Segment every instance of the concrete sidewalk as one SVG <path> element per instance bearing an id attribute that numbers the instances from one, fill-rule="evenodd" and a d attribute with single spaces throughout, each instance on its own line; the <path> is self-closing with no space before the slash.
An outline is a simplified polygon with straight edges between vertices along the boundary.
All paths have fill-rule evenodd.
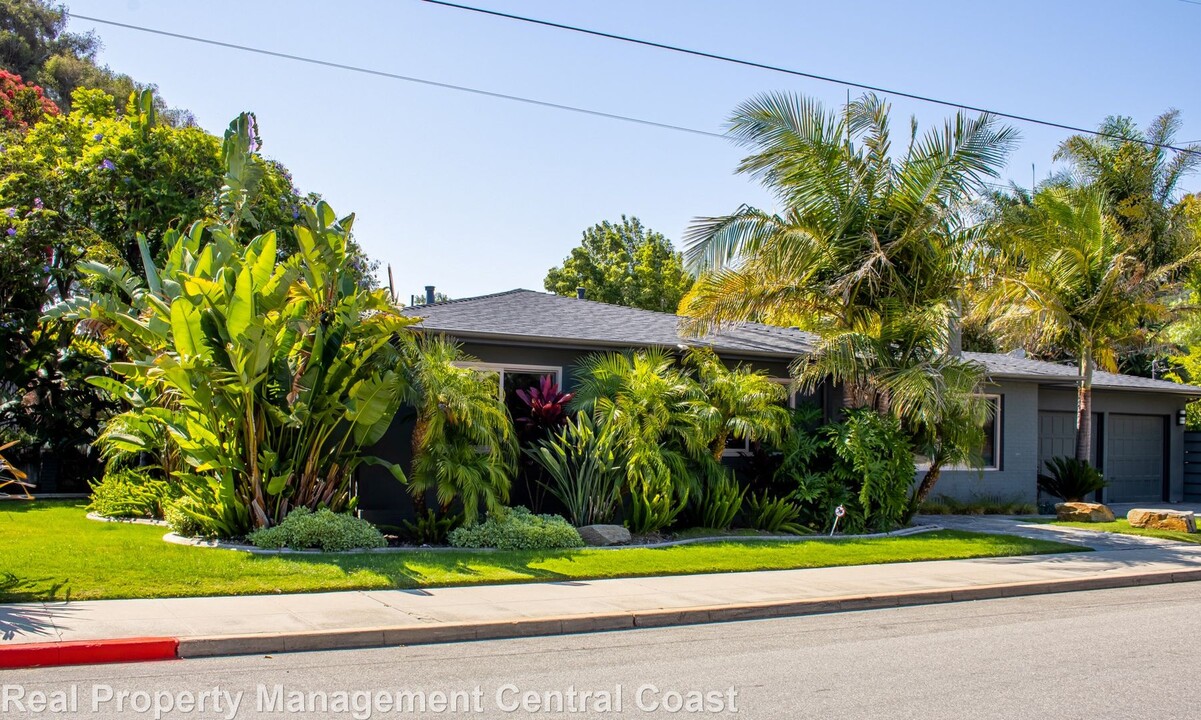
<path id="1" fill-rule="evenodd" d="M 410 644 L 607 630 L 795 615 L 1194 580 L 1201 580 L 1201 546 L 1024 525 L 1011 519 L 977 522 L 971 529 L 1055 538 L 1070 542 L 1084 540 L 1103 549 L 1084 553 L 760 572 L 408 590 L 143 600 L 121 600 L 0 605 L 0 651 L 28 643 L 62 643 L 129 638 L 177 638 L 179 657 Z"/>

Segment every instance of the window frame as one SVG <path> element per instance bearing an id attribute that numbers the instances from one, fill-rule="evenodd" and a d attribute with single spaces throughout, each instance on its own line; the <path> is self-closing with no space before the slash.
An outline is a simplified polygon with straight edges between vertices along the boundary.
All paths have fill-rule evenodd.
<path id="1" fill-rule="evenodd" d="M 550 366 L 514 363 L 476 362 L 455 362 L 455 366 L 479 371 L 496 373 L 498 378 L 498 399 L 504 402 L 505 372 L 537 374 L 555 374 L 556 384 L 562 390 L 563 366 Z"/>
<path id="2" fill-rule="evenodd" d="M 792 378 L 770 377 L 771 381 L 785 386 L 787 391 L 787 409 L 795 411 L 796 405 L 797 390 Z M 750 441 L 743 438 L 741 447 L 730 447 L 727 440 L 727 446 L 722 452 L 722 458 L 745 458 L 751 455 Z"/>
<path id="3" fill-rule="evenodd" d="M 980 467 L 973 467 L 969 465 L 958 464 L 943 466 L 944 471 L 965 471 L 998 472 L 1003 469 L 1003 439 L 1004 395 L 1000 393 L 980 393 L 980 397 L 993 401 L 995 405 L 995 412 L 993 416 L 993 450 L 994 458 L 991 464 Z M 929 469 L 929 462 L 915 462 L 915 470 L 924 471 Z"/>

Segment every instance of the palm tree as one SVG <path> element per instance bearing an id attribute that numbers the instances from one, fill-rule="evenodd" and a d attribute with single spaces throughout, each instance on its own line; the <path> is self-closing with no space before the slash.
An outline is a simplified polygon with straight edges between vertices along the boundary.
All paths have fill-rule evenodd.
<path id="1" fill-rule="evenodd" d="M 737 169 L 761 180 L 784 209 L 775 214 L 745 205 L 729 215 L 698 220 L 686 236 L 686 260 L 702 275 L 680 307 L 698 333 L 729 323 L 756 321 L 800 327 L 819 335 L 814 352 L 793 365 L 802 389 L 811 391 L 827 380 L 842 385 L 845 405 L 869 405 L 902 418 L 912 430 L 937 429 L 944 419 L 965 412 L 960 401 L 970 400 L 982 375 L 981 368 L 952 352 L 952 328 L 985 234 L 972 220 L 972 204 L 998 174 L 1017 134 L 988 116 L 956 115 L 939 129 L 919 136 L 913 121 L 905 148 L 893 154 L 887 103 L 869 93 L 839 111 L 827 111 L 810 98 L 770 93 L 740 105 L 729 124 L 734 141 L 753 150 Z"/>
<path id="2" fill-rule="evenodd" d="M 1177 190 L 1181 179 L 1201 168 L 1201 144 L 1186 145 L 1185 152 L 1174 152 L 1161 147 L 1173 144 L 1182 124 L 1179 111 L 1172 109 L 1156 117 L 1145 130 L 1139 130 L 1130 117 L 1110 116 L 1098 128 L 1100 135 L 1074 135 L 1061 143 L 1053 159 L 1071 162 L 1071 176 L 1056 179 L 1061 184 L 1068 181 L 1094 186 L 1104 194 L 1108 209 L 1124 235 L 1137 239 L 1142 250 L 1140 258 L 1152 264 L 1162 264 L 1170 261 L 1195 242 L 1187 218 L 1180 204 Z"/>
<path id="3" fill-rule="evenodd" d="M 1146 323 L 1164 323 L 1174 313 L 1169 303 L 1179 270 L 1198 256 L 1195 250 L 1169 263 L 1151 263 L 1144 243 L 1123 234 L 1117 221 L 1109 212 L 1104 190 L 1096 186 L 1075 187 L 1047 186 L 1034 195 L 1030 204 L 1014 206 L 1000 225 L 997 240 L 1004 262 L 1000 275 L 981 292 L 975 311 L 1003 341 L 1038 352 L 1065 352 L 1077 360 L 1080 378 L 1078 390 L 1076 459 L 1088 462 L 1092 443 L 1091 406 L 1093 376 L 1096 368 L 1115 371 L 1120 354 L 1145 345 L 1151 340 Z"/>
<path id="4" fill-rule="evenodd" d="M 424 336 L 418 344 L 410 365 L 413 404 L 417 415 L 412 437 L 412 469 L 409 486 L 419 517 L 424 515 L 426 494 L 432 489 L 444 511 L 457 499 L 462 503 L 465 522 L 472 523 L 478 519 L 481 506 L 492 511 L 507 502 L 517 455 L 516 436 L 507 410 L 499 397 L 496 375 L 460 366 L 471 359 L 460 351 L 457 345 L 441 336 Z"/>
<path id="5" fill-rule="evenodd" d="M 720 462 L 729 440 L 778 441 L 790 422 L 790 415 L 784 406 L 788 396 L 785 386 L 769 378 L 765 372 L 754 370 L 742 364 L 730 369 L 709 348 L 695 348 L 686 355 L 686 363 L 695 371 L 701 397 L 697 403 L 697 408 L 711 428 L 712 441 L 708 444 L 714 460 Z"/>
<path id="6" fill-rule="evenodd" d="M 685 500 L 695 483 L 689 464 L 709 457 L 711 419 L 703 413 L 702 397 L 697 383 L 675 365 L 673 358 L 666 351 L 652 349 L 636 352 L 597 354 L 586 357 L 580 363 L 581 383 L 576 387 L 572 408 L 592 414 L 605 438 L 622 451 L 631 486 L 658 492 L 670 492 Z"/>

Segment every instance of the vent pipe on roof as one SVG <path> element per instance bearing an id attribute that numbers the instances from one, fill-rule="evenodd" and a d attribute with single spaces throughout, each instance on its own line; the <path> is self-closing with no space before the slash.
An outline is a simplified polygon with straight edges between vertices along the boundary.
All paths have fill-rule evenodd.
<path id="1" fill-rule="evenodd" d="M 582 300 L 586 298 L 586 288 L 582 286 L 578 286 L 576 289 L 576 294 L 577 298 Z"/>
<path id="2" fill-rule="evenodd" d="M 425 289 L 425 298 L 426 304 L 434 304 L 435 300 L 435 286 L 431 285 L 427 285 L 424 289 Z"/>

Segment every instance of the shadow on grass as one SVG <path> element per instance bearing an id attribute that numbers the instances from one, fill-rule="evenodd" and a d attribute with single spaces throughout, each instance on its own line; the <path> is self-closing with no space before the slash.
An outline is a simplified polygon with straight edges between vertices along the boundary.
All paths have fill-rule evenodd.
<path id="1" fill-rule="evenodd" d="M 468 584 L 530 582 L 550 582 L 578 580 L 577 576 L 536 566 L 550 560 L 574 561 L 576 551 L 560 551 L 504 551 L 489 553 L 455 554 L 443 553 L 369 553 L 345 555 L 321 554 L 292 554 L 284 556 L 250 555 L 251 562 L 260 562 L 283 558 L 290 562 L 337 567 L 347 577 L 363 571 L 384 577 L 392 589 L 411 589 Z"/>
<path id="2" fill-rule="evenodd" d="M 66 507 L 76 507 L 84 512 L 90 502 L 86 499 L 78 498 L 72 499 L 30 500 L 22 498 L 9 497 L 11 498 L 0 498 L 0 515 L 7 513 L 28 513 Z"/>

